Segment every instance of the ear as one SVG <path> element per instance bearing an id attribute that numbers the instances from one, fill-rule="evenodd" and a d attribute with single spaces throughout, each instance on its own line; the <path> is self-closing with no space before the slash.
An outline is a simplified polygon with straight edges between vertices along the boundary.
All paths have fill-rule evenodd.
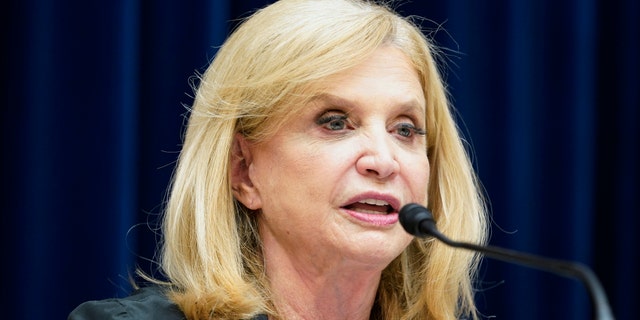
<path id="1" fill-rule="evenodd" d="M 260 209 L 262 205 L 259 193 L 251 180 L 249 172 L 252 162 L 252 155 L 248 140 L 241 134 L 236 132 L 233 140 L 231 150 L 231 164 L 230 173 L 231 185 L 234 197 L 246 207 L 252 210 Z"/>

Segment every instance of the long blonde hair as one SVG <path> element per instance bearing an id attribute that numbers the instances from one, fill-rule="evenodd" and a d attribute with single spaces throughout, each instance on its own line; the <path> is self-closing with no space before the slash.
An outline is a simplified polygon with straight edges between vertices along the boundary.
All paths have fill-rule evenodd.
<path id="1" fill-rule="evenodd" d="M 277 317 L 277 313 L 270 300 L 262 263 L 261 248 L 254 215 L 233 199 L 229 174 L 233 136 L 239 132 L 256 141 L 267 138 L 313 95 L 313 84 L 356 65 L 382 45 L 392 45 L 402 50 L 413 63 L 423 83 L 427 109 L 428 153 L 432 169 L 428 192 L 430 206 L 442 232 L 457 239 L 482 243 L 486 236 L 485 210 L 470 160 L 453 119 L 444 85 L 434 58 L 434 48 L 415 24 L 395 13 L 388 5 L 354 0 L 281 0 L 253 14 L 227 39 L 206 71 L 200 76 L 184 139 L 184 143 L 173 178 L 163 222 L 161 267 L 169 282 L 168 293 L 189 319 L 242 319 L 264 312 Z M 476 317 L 472 287 L 479 258 L 473 254 L 452 249 L 434 241 L 415 239 L 409 247 L 384 270 L 378 291 L 377 306 L 382 317 L 397 319 L 454 319 L 460 316 Z"/>

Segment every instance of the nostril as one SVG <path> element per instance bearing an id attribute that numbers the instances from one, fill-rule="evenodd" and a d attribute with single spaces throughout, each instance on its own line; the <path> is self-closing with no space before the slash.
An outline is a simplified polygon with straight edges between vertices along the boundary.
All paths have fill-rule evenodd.
<path id="1" fill-rule="evenodd" d="M 393 176 L 399 172 L 399 163 L 392 157 L 379 156 L 381 155 L 379 154 L 375 155 L 364 155 L 357 161 L 356 165 L 357 169 L 361 174 L 370 176 L 374 177 L 378 179 L 385 179 L 389 178 Z"/>
<path id="2" fill-rule="evenodd" d="M 378 179 L 387 179 L 399 173 L 400 165 L 397 159 L 397 150 L 394 149 L 394 144 L 381 138 L 382 139 L 367 141 L 364 142 L 356 163 L 357 171 L 362 175 L 370 176 L 370 177 Z M 384 134 L 387 134 L 385 130 Z"/>

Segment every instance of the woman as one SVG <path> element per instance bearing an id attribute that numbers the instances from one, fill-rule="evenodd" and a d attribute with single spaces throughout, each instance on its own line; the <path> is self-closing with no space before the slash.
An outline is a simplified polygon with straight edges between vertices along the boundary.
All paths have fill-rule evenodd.
<path id="1" fill-rule="evenodd" d="M 399 226 L 397 213 L 403 205 L 412 202 L 430 206 L 442 232 L 464 241 L 485 242 L 485 211 L 472 168 L 451 115 L 443 83 L 434 60 L 435 51 L 418 28 L 383 5 L 353 0 L 281 0 L 255 13 L 230 36 L 199 81 L 163 223 L 162 269 L 169 282 L 153 280 L 157 286 L 140 290 L 129 298 L 85 303 L 72 312 L 70 319 L 89 317 L 111 319 L 122 313 L 129 317 L 179 319 L 431 319 L 476 318 L 472 286 L 478 258 L 473 253 L 452 249 L 440 243 L 411 237 Z"/>

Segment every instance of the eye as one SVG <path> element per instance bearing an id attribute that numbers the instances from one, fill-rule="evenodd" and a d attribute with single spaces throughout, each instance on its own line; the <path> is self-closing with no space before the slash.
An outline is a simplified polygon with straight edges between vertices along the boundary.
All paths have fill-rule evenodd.
<path id="1" fill-rule="evenodd" d="M 418 135 L 423 136 L 426 134 L 425 130 L 418 128 L 412 124 L 408 123 L 399 123 L 394 127 L 392 131 L 394 131 L 400 136 L 404 138 L 411 138 L 415 135 Z"/>
<path id="2" fill-rule="evenodd" d="M 343 114 L 335 113 L 325 113 L 316 120 L 316 124 L 324 127 L 329 130 L 334 131 L 344 130 L 348 128 L 348 119 L 347 115 Z"/>

